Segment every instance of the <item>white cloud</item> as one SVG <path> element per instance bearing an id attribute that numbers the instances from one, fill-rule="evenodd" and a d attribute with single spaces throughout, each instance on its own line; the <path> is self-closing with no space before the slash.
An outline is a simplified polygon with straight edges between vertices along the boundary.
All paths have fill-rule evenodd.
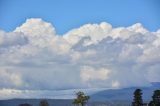
<path id="1" fill-rule="evenodd" d="M 7 70 L 5 70 L 1 69 L 0 72 L 0 88 L 20 88 L 18 87 L 23 86 L 22 80 L 20 74 L 13 71 Z"/>
<path id="2" fill-rule="evenodd" d="M 24 90 L 8 89 L 0 89 L 0 98 L 3 99 L 21 98 L 23 99 L 26 98 L 28 99 L 33 98 L 38 99 L 38 98 L 42 99 L 43 98 L 58 99 L 71 99 L 75 98 L 75 92 L 82 91 L 89 95 L 99 91 L 104 90 L 103 88 L 101 89 L 77 89 L 61 90 Z"/>
<path id="3" fill-rule="evenodd" d="M 91 67 L 87 66 L 84 66 L 81 70 L 81 71 L 80 75 L 83 81 L 86 82 L 92 80 L 90 81 L 94 80 L 92 81 L 97 80 L 103 80 L 101 81 L 108 79 L 110 71 L 110 70 L 103 68 L 99 69 L 95 69 Z"/>
<path id="4" fill-rule="evenodd" d="M 32 18 L 27 20 L 22 26 L 16 28 L 14 32 L 10 32 L 0 31 L 0 78 L 2 81 L 0 85 L 0 89 L 30 90 L 51 90 L 87 88 L 116 88 L 136 86 L 148 86 L 151 82 L 155 81 L 160 82 L 160 79 L 156 76 L 159 75 L 160 49 L 160 42 L 159 44 L 160 35 L 159 31 L 155 32 L 151 32 L 145 29 L 142 25 L 138 23 L 128 27 L 122 27 L 114 28 L 109 24 L 105 22 L 98 24 L 88 24 L 84 25 L 79 28 L 73 29 L 67 33 L 61 36 L 57 35 L 55 29 L 51 24 L 40 19 L 36 19 Z M 15 92 L 12 96 L 13 97 L 19 92 Z M 5 82 L 3 80 L 6 78 Z"/>
<path id="5" fill-rule="evenodd" d="M 74 44 L 78 43 L 81 39 L 85 37 L 89 37 L 90 39 L 87 43 L 86 41 L 86 45 L 90 45 L 91 44 L 96 43 L 101 40 L 107 36 L 108 36 L 107 34 L 111 31 L 112 27 L 110 24 L 103 22 L 102 23 L 98 25 L 99 24 L 87 24 L 79 28 L 75 29 L 72 30 L 67 33 L 63 36 L 69 43 Z"/>
<path id="6" fill-rule="evenodd" d="M 14 32 L 21 32 L 28 36 L 35 37 L 42 37 L 46 38 L 46 34 L 48 36 L 54 36 L 56 33 L 54 27 L 49 23 L 43 21 L 42 19 L 38 18 L 37 19 L 31 18 L 32 19 L 27 19 L 26 22 L 19 27 L 16 28 Z"/>
<path id="7" fill-rule="evenodd" d="M 5 49 L 6 48 L 14 46 L 18 46 L 19 45 L 20 46 L 25 45 L 28 41 L 28 40 L 24 35 L 23 33 L 15 33 L 13 32 L 9 33 L 5 33 L 5 32 L 0 30 L 0 47 Z"/>
<path id="8" fill-rule="evenodd" d="M 117 81 L 113 81 L 112 83 L 112 87 L 115 88 L 119 88 L 120 87 L 120 83 Z"/>

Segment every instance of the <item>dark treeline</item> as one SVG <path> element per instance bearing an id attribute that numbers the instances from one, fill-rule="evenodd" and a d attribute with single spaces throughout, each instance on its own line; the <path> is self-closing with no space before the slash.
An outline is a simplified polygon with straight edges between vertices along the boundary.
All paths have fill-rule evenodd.
<path id="1" fill-rule="evenodd" d="M 143 98 L 142 96 L 143 94 L 141 89 L 136 89 L 133 94 L 133 102 L 132 100 L 131 106 L 160 106 L 160 90 L 155 90 L 153 93 L 152 100 L 147 103 L 145 103 L 143 102 Z M 90 98 L 91 97 L 87 95 L 86 96 L 84 92 L 78 92 L 76 93 L 76 97 L 73 101 L 72 104 L 75 106 L 85 106 Z M 42 100 L 39 102 L 39 106 L 50 106 L 47 100 Z M 24 103 L 26 104 L 21 104 L 17 106 L 33 106 L 30 104 Z"/>
<path id="2" fill-rule="evenodd" d="M 41 100 L 39 104 L 39 106 L 49 106 L 49 104 L 47 100 Z M 21 104 L 17 106 L 33 106 L 31 104 L 25 103 L 26 104 Z"/>
<path id="3" fill-rule="evenodd" d="M 142 94 L 143 94 L 141 89 L 136 89 L 134 93 L 132 94 L 134 94 L 133 99 L 132 105 L 130 106 L 160 106 L 160 90 L 155 90 L 153 94 L 152 99 L 149 103 L 143 103 L 143 101 Z"/>
<path id="4" fill-rule="evenodd" d="M 84 94 L 86 93 L 80 91 L 76 93 L 76 97 L 73 101 L 72 104 L 76 106 L 85 106 L 90 98 L 90 96 Z M 41 100 L 39 104 L 39 106 L 50 106 L 47 100 Z M 33 106 L 30 104 L 24 103 L 26 104 L 21 104 L 17 106 Z"/>

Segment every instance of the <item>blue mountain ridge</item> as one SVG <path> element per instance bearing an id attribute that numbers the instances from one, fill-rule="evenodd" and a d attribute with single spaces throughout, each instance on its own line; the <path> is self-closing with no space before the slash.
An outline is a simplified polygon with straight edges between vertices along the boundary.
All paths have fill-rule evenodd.
<path id="1" fill-rule="evenodd" d="M 148 87 L 133 87 L 129 88 L 117 89 L 113 89 L 101 91 L 96 93 L 92 95 L 91 96 L 92 99 L 90 100 L 95 101 L 104 101 L 109 100 L 107 101 L 119 100 L 124 101 L 122 100 L 127 101 L 125 100 L 130 101 L 132 101 L 133 97 L 133 92 L 138 88 L 142 90 L 143 96 L 143 100 L 146 101 L 150 101 L 152 97 L 154 90 L 160 89 L 160 82 L 156 82 L 152 83 L 152 86 Z"/>
<path id="2" fill-rule="evenodd" d="M 131 88 L 114 89 L 100 91 L 94 94 L 92 94 L 90 95 L 91 99 L 89 101 L 88 106 L 130 106 L 131 103 L 133 98 L 133 92 L 139 87 L 129 87 Z M 33 106 L 39 106 L 39 103 L 41 99 L 11 99 L 9 100 L 0 100 L 0 106 L 18 106 L 19 104 L 28 103 L 32 105 Z M 148 87 L 140 87 L 138 88 L 142 89 L 143 94 L 143 98 L 144 102 L 148 103 L 150 101 L 153 94 L 154 90 L 160 89 L 160 83 L 158 82 L 154 83 L 152 83 L 152 86 Z M 51 106 L 73 106 L 72 103 L 73 100 L 71 99 L 47 99 L 47 100 L 50 105 Z"/>

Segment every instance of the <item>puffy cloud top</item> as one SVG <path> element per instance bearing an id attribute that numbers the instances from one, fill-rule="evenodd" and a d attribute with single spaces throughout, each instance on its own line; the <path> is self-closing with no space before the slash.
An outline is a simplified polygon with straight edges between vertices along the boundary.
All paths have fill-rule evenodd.
<path id="1" fill-rule="evenodd" d="M 14 32 L 21 32 L 29 36 L 34 36 L 32 37 L 39 36 L 46 36 L 44 35 L 50 36 L 50 35 L 54 36 L 56 33 L 54 27 L 49 23 L 43 21 L 42 19 L 38 18 L 37 19 L 31 18 L 32 19 L 27 19 L 26 22 L 19 27 L 16 28 Z"/>
<path id="2" fill-rule="evenodd" d="M 33 19 L 27 19 L 27 21 L 19 27 L 16 28 L 15 31 L 8 33 L 4 31 L 0 31 L 0 80 L 6 80 L 0 83 L 0 98 L 4 98 L 5 95 L 9 95 L 6 97 L 19 97 L 24 90 L 32 94 L 34 90 L 37 96 L 41 96 L 39 90 L 48 91 L 52 90 L 71 89 L 88 89 L 99 88 L 97 89 L 106 88 L 118 88 L 138 86 L 149 86 L 151 82 L 160 82 L 160 78 L 156 75 L 160 74 L 159 68 L 160 70 L 160 31 L 155 32 L 151 32 L 146 29 L 139 23 L 133 25 L 128 27 L 123 27 L 113 28 L 109 23 L 103 22 L 99 24 L 88 24 L 84 25 L 79 28 L 72 29 L 67 33 L 61 36 L 57 35 L 54 27 L 50 23 L 46 22 L 41 19 Z M 42 95 L 48 95 L 50 97 L 48 92 Z M 15 94 L 11 92 L 15 90 Z"/>

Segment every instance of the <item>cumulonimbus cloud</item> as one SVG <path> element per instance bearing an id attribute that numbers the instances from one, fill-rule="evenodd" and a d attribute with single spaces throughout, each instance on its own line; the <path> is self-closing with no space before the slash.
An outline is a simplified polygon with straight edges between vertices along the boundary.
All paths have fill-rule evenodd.
<path id="1" fill-rule="evenodd" d="M 27 90 L 58 90 L 62 89 L 97 88 L 119 88 L 135 86 L 148 86 L 152 82 L 160 82 L 160 77 L 156 76 L 160 74 L 159 68 L 160 70 L 159 62 L 160 64 L 160 31 L 155 32 L 151 32 L 147 30 L 139 23 L 133 25 L 128 27 L 123 27 L 113 28 L 109 23 L 103 22 L 99 24 L 88 24 L 84 25 L 79 28 L 72 29 L 67 33 L 61 36 L 56 33 L 55 28 L 51 24 L 44 21 L 40 19 L 28 19 L 25 23 L 18 27 L 12 32 L 0 31 L 0 80 L 6 80 L 0 83 L 0 89 L 4 91 L 4 89 Z"/>

